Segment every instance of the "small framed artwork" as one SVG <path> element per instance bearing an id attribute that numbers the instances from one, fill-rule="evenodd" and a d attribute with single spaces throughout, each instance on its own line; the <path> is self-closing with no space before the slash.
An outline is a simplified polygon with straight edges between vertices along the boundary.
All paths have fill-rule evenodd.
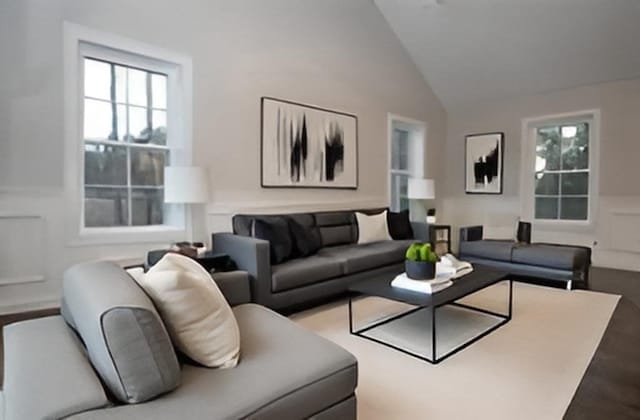
<path id="1" fill-rule="evenodd" d="M 358 144 L 357 117 L 350 114 L 268 97 L 262 97 L 261 104 L 261 185 L 266 188 L 333 188 L 354 189 L 358 188 Z"/>
<path id="2" fill-rule="evenodd" d="M 474 134 L 466 136 L 465 151 L 465 192 L 468 194 L 502 194 L 503 186 L 503 163 L 504 133 L 499 132 L 493 133 Z"/>

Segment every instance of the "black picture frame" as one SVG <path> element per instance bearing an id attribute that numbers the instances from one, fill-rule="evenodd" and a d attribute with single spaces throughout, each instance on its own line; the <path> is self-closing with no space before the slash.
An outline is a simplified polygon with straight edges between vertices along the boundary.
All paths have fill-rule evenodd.
<path id="1" fill-rule="evenodd" d="M 503 193 L 504 175 L 504 157 L 505 137 L 503 132 L 488 132 L 486 133 L 476 133 L 465 136 L 465 170 L 464 172 L 465 194 L 471 194 L 499 195 Z M 483 182 L 479 181 L 482 176 Z"/>
<path id="2" fill-rule="evenodd" d="M 316 106 L 268 96 L 263 96 L 260 100 L 261 105 L 260 110 L 261 115 L 260 120 L 260 180 L 262 188 L 288 188 L 319 189 L 340 189 L 357 190 L 359 183 L 359 158 L 358 135 L 358 119 L 356 115 L 349 113 L 320 107 Z M 289 180 L 285 182 L 275 182 L 266 178 L 273 178 L 272 174 L 269 176 L 265 176 L 269 170 L 274 169 L 266 167 L 273 162 L 267 161 L 265 149 L 266 149 L 265 138 L 267 135 L 265 127 L 267 123 L 265 115 L 266 106 L 270 103 L 279 103 L 289 107 L 294 107 L 304 113 L 303 109 L 316 113 L 320 112 L 326 114 L 326 118 L 331 118 L 331 115 L 335 115 L 334 119 L 340 118 L 344 122 L 346 117 L 353 125 L 352 130 L 353 138 L 348 140 L 353 142 L 347 147 L 343 148 L 351 151 L 353 155 L 348 163 L 344 160 L 348 157 L 343 157 L 342 165 L 350 165 L 349 170 L 352 176 L 349 180 L 336 184 L 331 181 L 324 181 L 320 180 L 303 182 L 297 183 L 293 181 Z"/>

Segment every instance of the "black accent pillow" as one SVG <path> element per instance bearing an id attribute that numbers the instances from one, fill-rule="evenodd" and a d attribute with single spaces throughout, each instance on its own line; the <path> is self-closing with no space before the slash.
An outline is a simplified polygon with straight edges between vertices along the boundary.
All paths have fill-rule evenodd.
<path id="1" fill-rule="evenodd" d="M 392 239 L 396 240 L 413 239 L 413 232 L 411 224 L 409 218 L 409 210 L 404 210 L 398 213 L 390 212 L 387 213 L 387 220 L 389 233 Z"/>
<path id="2" fill-rule="evenodd" d="M 269 241 L 270 245 L 270 254 L 271 264 L 279 264 L 285 261 L 291 257 L 292 247 L 292 242 L 290 234 L 289 225 L 287 219 L 283 217 L 275 217 L 268 219 L 254 219 L 252 233 L 253 237 Z"/>
<path id="3" fill-rule="evenodd" d="M 319 232 L 316 228 L 303 225 L 292 218 L 288 218 L 289 225 L 293 246 L 291 257 L 296 258 L 306 257 L 315 254 L 322 246 Z"/>

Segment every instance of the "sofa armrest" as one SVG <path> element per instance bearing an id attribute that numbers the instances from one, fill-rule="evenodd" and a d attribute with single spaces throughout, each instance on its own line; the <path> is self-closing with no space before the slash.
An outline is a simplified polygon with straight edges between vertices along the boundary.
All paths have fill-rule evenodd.
<path id="1" fill-rule="evenodd" d="M 474 241 L 483 240 L 483 228 L 480 224 L 479 226 L 475 226 L 465 227 L 460 228 L 460 242 Z"/>
<path id="2" fill-rule="evenodd" d="M 26 420 L 50 418 L 65 418 L 73 414 L 110 405 L 100 381 L 96 375 L 80 341 L 66 324 L 61 316 L 53 316 L 44 318 L 16 323 L 5 327 L 3 332 L 5 352 L 4 357 L 4 420 Z"/>
<path id="3" fill-rule="evenodd" d="M 252 301 L 269 307 L 271 292 L 271 278 L 270 245 L 268 241 L 254 238 L 237 235 L 230 233 L 214 233 L 212 236 L 212 251 L 218 253 L 225 253 L 232 258 L 240 270 L 244 270 L 249 274 L 251 294 Z"/>
<path id="4" fill-rule="evenodd" d="M 428 227 L 427 223 L 423 222 L 411 222 L 413 233 L 413 238 L 419 241 L 424 243 L 429 242 L 429 238 Z"/>
<path id="5" fill-rule="evenodd" d="M 231 306 L 234 306 L 251 302 L 251 295 L 249 275 L 246 271 L 231 271 L 229 272 L 216 272 L 212 273 L 212 276 L 225 297 Z"/>

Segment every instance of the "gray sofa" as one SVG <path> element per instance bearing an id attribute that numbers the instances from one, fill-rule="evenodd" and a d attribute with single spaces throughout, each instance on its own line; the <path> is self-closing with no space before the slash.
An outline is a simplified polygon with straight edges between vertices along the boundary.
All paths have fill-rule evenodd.
<path id="1" fill-rule="evenodd" d="M 340 347 L 308 331 L 269 309 L 249 302 L 250 294 L 246 272 L 233 272 L 216 275 L 216 281 L 232 306 L 241 332 L 241 360 L 235 368 L 219 370 L 179 361 L 160 318 L 148 297 L 126 272 L 112 263 L 96 262 L 73 267 L 65 273 L 62 315 L 15 323 L 4 328 L 4 389 L 0 395 L 0 409 L 4 404 L 4 420 L 71 419 L 172 419 L 356 419 L 355 391 L 357 379 L 357 361 L 352 355 Z M 121 403 L 123 398 L 135 403 Z"/>
<path id="2" fill-rule="evenodd" d="M 355 211 L 335 211 L 333 212 L 297 213 L 282 215 L 234 215 L 233 220 L 233 233 L 216 233 L 212 235 L 212 246 L 214 251 L 229 254 L 241 270 L 247 271 L 250 275 L 253 301 L 276 310 L 285 311 L 308 306 L 314 303 L 345 292 L 351 283 L 361 280 L 375 278 L 391 279 L 396 275 L 404 271 L 404 257 L 407 247 L 417 240 L 428 241 L 426 224 L 411 222 L 414 239 L 393 240 L 357 245 L 358 231 Z M 266 219 L 284 216 L 294 218 L 299 224 L 313 228 L 320 236 L 322 247 L 315 255 L 292 259 L 276 265 L 270 264 L 270 242 L 251 237 L 251 228 L 254 218 Z M 386 209 L 357 210 L 369 214 L 376 214 Z"/>
<path id="3" fill-rule="evenodd" d="M 589 271 L 591 264 L 591 248 L 585 247 L 543 243 L 531 243 L 531 224 L 521 222 L 518 231 L 518 241 L 489 240 L 483 239 L 483 226 L 477 226 L 460 228 L 459 257 L 472 263 L 478 263 L 498 268 L 525 279 L 529 278 L 547 280 L 561 284 L 569 290 L 576 288 L 588 289 Z"/>

